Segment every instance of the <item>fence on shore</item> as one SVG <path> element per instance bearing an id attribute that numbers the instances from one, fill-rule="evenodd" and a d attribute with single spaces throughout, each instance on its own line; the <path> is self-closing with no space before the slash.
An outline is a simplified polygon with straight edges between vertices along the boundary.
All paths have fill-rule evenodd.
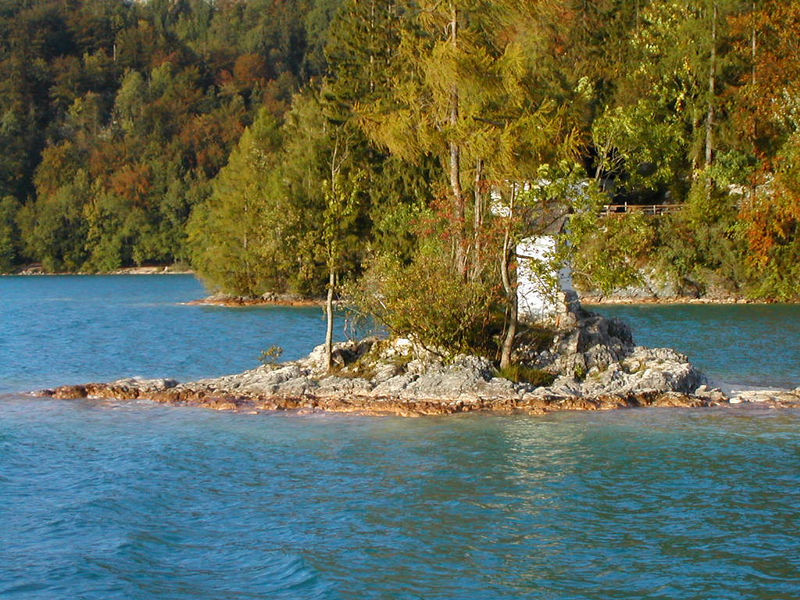
<path id="1" fill-rule="evenodd" d="M 684 205 L 678 204 L 660 204 L 640 205 L 624 203 L 625 204 L 615 204 L 603 205 L 599 215 L 606 217 L 615 217 L 633 213 L 637 213 L 657 216 L 676 212 L 682 209 Z"/>

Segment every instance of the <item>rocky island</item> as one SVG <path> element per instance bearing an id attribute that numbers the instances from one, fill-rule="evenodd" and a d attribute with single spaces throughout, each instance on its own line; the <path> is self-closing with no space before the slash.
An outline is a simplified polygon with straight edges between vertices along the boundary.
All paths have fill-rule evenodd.
<path id="1" fill-rule="evenodd" d="M 732 400 L 719 390 L 709 388 L 705 376 L 688 361 L 687 357 L 671 349 L 636 347 L 628 325 L 617 319 L 609 319 L 584 310 L 574 297 L 564 294 L 561 313 L 551 329 L 543 329 L 538 338 L 519 343 L 514 360 L 525 366 L 529 378 L 516 381 L 501 377 L 487 358 L 461 355 L 447 359 L 404 338 L 382 339 L 375 337 L 336 344 L 334 351 L 334 369 L 326 372 L 322 345 L 300 360 L 262 366 L 243 373 L 183 383 L 168 379 L 124 379 L 108 383 L 92 383 L 39 391 L 39 395 L 60 398 L 83 398 L 148 399 L 164 404 L 200 406 L 213 409 L 252 412 L 283 410 L 348 412 L 373 415 L 388 414 L 407 416 L 436 415 L 478 411 L 541 413 L 568 410 L 599 410 L 653 406 L 666 407 L 701 407 L 728 404 Z M 796 391 L 759 398 L 756 394 L 736 400 L 766 400 L 776 404 L 798 405 L 800 396 Z"/>

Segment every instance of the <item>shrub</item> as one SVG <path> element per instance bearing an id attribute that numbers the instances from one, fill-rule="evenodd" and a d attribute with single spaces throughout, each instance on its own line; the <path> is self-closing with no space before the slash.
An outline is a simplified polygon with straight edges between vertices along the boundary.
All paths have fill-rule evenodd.
<path id="1" fill-rule="evenodd" d="M 282 355 L 284 350 L 281 346 L 274 345 L 261 352 L 259 359 L 261 363 L 265 366 L 273 366 L 277 364 L 279 360 Z"/>
<path id="2" fill-rule="evenodd" d="M 642 283 L 639 268 L 651 252 L 656 240 L 656 231 L 651 219 L 641 214 L 631 214 L 620 218 L 608 218 L 600 221 L 600 227 L 581 241 L 574 261 L 576 277 L 584 286 L 601 290 L 604 294 L 609 294 L 618 289 Z"/>
<path id="3" fill-rule="evenodd" d="M 736 197 L 714 185 L 710 185 L 707 174 L 702 174 L 693 185 L 683 211 L 665 217 L 660 226 L 660 247 L 656 250 L 662 270 L 670 272 L 681 280 L 699 284 L 703 291 L 721 289 L 734 293 L 745 279 L 744 264 L 744 246 L 737 232 L 736 218 L 737 214 Z"/>
<path id="4" fill-rule="evenodd" d="M 497 308 L 501 299 L 499 287 L 484 279 L 466 280 L 452 268 L 448 250 L 442 242 L 432 241 L 421 247 L 410 264 L 406 265 L 394 257 L 382 256 L 374 260 L 358 283 L 345 290 L 347 301 L 360 313 L 370 315 L 394 335 L 413 338 L 427 348 L 441 354 L 467 353 L 493 356 L 496 349 L 495 337 L 502 327 L 502 313 Z"/>

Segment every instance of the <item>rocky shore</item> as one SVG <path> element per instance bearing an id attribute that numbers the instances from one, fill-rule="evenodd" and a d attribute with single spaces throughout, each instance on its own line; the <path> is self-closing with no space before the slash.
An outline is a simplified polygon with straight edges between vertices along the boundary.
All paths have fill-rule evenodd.
<path id="1" fill-rule="evenodd" d="M 762 300 L 757 300 L 736 296 L 675 296 L 665 297 L 641 295 L 625 295 L 619 294 L 603 295 L 595 292 L 590 294 L 582 294 L 583 302 L 588 305 L 639 305 L 644 304 L 665 305 L 698 304 L 726 305 L 731 304 L 764 304 L 769 302 Z"/>
<path id="2" fill-rule="evenodd" d="M 193 271 L 182 265 L 146 265 L 134 267 L 127 267 L 101 273 L 87 272 L 53 272 L 45 270 L 42 265 L 37 263 L 37 264 L 26 265 L 15 271 L 6 273 L 0 273 L 0 276 L 4 275 L 27 276 L 62 275 L 184 275 L 195 274 Z"/>
<path id="3" fill-rule="evenodd" d="M 732 399 L 719 390 L 708 387 L 706 378 L 682 354 L 670 349 L 635 346 L 629 328 L 622 322 L 585 311 L 577 302 L 567 301 L 556 325 L 529 330 L 520 343 L 514 360 L 525 367 L 515 381 L 501 377 L 488 359 L 464 355 L 446 359 L 405 339 L 367 339 L 336 344 L 334 351 L 335 369 L 326 373 L 322 345 L 304 359 L 273 365 L 265 365 L 243 373 L 183 383 L 167 379 L 125 379 L 112 382 L 67 386 L 39 391 L 38 395 L 60 398 L 82 398 L 147 399 L 166 404 L 199 406 L 213 409 L 252 412 L 282 410 L 347 412 L 363 414 L 436 415 L 469 412 L 521 412 L 537 414 L 568 410 L 601 410 L 642 407 L 700 407 L 726 405 L 732 402 L 767 402 L 777 405 L 800 406 L 800 390 L 781 392 L 753 392 Z"/>
<path id="4" fill-rule="evenodd" d="M 321 306 L 325 302 L 321 299 L 310 299 L 291 294 L 284 294 L 268 293 L 258 297 L 240 296 L 222 293 L 216 293 L 204 298 L 185 303 L 188 305 L 235 307 L 268 306 Z"/>
<path id="5" fill-rule="evenodd" d="M 605 293 L 598 289 L 580 289 L 581 300 L 586 304 L 747 304 L 756 302 L 742 293 L 719 286 L 706 286 L 679 280 L 674 276 L 652 267 L 645 266 L 638 270 L 638 284 L 616 289 L 610 293 Z"/>

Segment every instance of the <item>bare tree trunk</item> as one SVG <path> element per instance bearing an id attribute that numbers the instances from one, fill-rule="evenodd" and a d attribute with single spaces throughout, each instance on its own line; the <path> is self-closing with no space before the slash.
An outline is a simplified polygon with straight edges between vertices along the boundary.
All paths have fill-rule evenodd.
<path id="1" fill-rule="evenodd" d="M 335 283 L 335 272 L 332 266 L 329 270 L 329 281 L 326 302 L 326 328 L 325 351 L 325 368 L 327 372 L 330 372 L 332 365 L 333 330 L 334 324 L 333 303 Z"/>
<path id="2" fill-rule="evenodd" d="M 754 91 L 757 82 L 756 77 L 757 40 L 757 35 L 755 21 L 756 2 L 751 2 L 751 11 L 753 22 L 751 32 L 751 85 Z M 756 112 L 753 115 L 752 136 L 752 140 L 754 153 L 755 154 L 757 147 L 758 125 Z"/>
<path id="3" fill-rule="evenodd" d="M 510 263 L 516 253 L 511 234 L 511 229 L 513 225 L 514 209 L 517 190 L 512 184 L 509 206 L 509 213 L 506 220 L 501 259 L 501 279 L 507 302 L 508 324 L 501 348 L 500 369 L 508 368 L 511 364 L 511 355 L 513 350 L 518 324 L 518 304 L 517 291 L 512 281 L 510 270 Z"/>
<path id="4" fill-rule="evenodd" d="M 328 254 L 328 261 L 329 279 L 326 302 L 326 324 L 325 353 L 325 368 L 327 372 L 330 372 L 332 364 L 333 327 L 334 325 L 333 304 L 334 290 L 336 282 L 336 272 L 335 268 L 336 262 L 335 252 L 336 242 L 335 238 L 329 241 Z M 336 195 L 336 186 L 337 176 L 341 167 L 341 163 L 337 164 L 337 159 L 339 148 L 339 139 L 337 135 L 330 163 L 331 175 L 331 187 L 330 194 Z"/>
<path id="5" fill-rule="evenodd" d="M 757 35 L 755 17 L 756 3 L 754 0 L 751 4 L 751 16 L 752 20 L 751 35 L 751 85 L 754 93 L 757 81 L 756 74 L 757 44 Z M 751 141 L 753 154 L 757 157 L 758 151 L 758 114 L 756 110 L 753 110 L 752 121 L 752 132 Z M 757 185 L 755 177 L 751 177 L 751 199 L 755 199 Z"/>
<path id="6" fill-rule="evenodd" d="M 465 209 L 465 205 L 463 191 L 461 184 L 460 171 L 460 146 L 456 143 L 451 141 L 449 145 L 450 147 L 450 181 L 455 203 L 454 209 L 454 216 L 457 220 L 459 228 L 463 228 Z M 453 91 L 453 106 L 451 120 L 451 124 L 457 124 L 458 114 L 458 100 L 457 91 Z"/>
<path id="7" fill-rule="evenodd" d="M 473 223 L 474 247 L 475 257 L 473 265 L 473 278 L 477 278 L 480 274 L 482 261 L 481 256 L 482 245 L 481 240 L 484 207 L 483 198 L 483 177 L 484 161 L 479 158 L 476 165 L 476 172 L 474 186 L 474 208 Z"/>
<path id="8" fill-rule="evenodd" d="M 714 154 L 714 144 L 713 133 L 715 118 L 715 107 L 714 109 L 716 86 L 716 51 L 717 37 L 716 24 L 718 16 L 718 10 L 716 2 L 713 4 L 712 19 L 710 68 L 709 70 L 708 109 L 706 127 L 705 158 L 705 162 L 706 166 L 710 166 L 713 162 Z"/>
<path id="9" fill-rule="evenodd" d="M 755 17 L 756 3 L 751 1 L 751 11 L 753 22 L 751 30 L 751 85 L 755 86 L 756 82 L 756 59 L 757 43 L 756 34 Z"/>
<path id="10" fill-rule="evenodd" d="M 461 181 L 461 150 L 460 145 L 451 139 L 449 143 L 450 167 L 450 184 L 454 199 L 454 216 L 458 233 L 456 237 L 455 260 L 457 268 L 462 274 L 466 274 L 466 262 L 464 238 L 465 202 Z M 454 82 L 451 88 L 450 125 L 453 131 L 457 128 L 459 117 L 459 92 L 458 85 Z M 458 15 L 456 5 L 451 2 L 450 42 L 455 48 L 457 44 L 458 26 Z"/>
<path id="11" fill-rule="evenodd" d="M 510 223 L 504 234 L 503 250 L 501 258 L 501 275 L 503 287 L 507 298 L 509 318 L 507 327 L 501 350 L 500 367 L 502 369 L 508 368 L 511 363 L 511 356 L 514 345 L 518 322 L 518 301 L 516 291 L 512 283 L 509 266 L 510 261 L 512 257 L 511 252 Z"/>
<path id="12" fill-rule="evenodd" d="M 375 70 L 374 41 L 376 16 L 375 15 L 375 0 L 370 1 L 370 20 L 368 25 L 369 37 L 368 41 L 369 45 L 369 65 L 368 69 L 369 89 L 370 93 L 373 93 L 375 89 Z"/>

